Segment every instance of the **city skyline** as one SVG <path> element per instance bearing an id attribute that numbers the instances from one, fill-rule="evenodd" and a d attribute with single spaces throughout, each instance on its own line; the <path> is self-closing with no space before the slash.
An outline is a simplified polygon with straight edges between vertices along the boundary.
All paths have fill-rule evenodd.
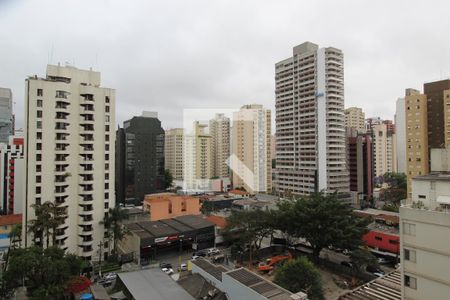
<path id="1" fill-rule="evenodd" d="M 179 127 L 179 117 L 185 108 L 215 108 L 226 103 L 233 107 L 248 103 L 259 103 L 274 111 L 273 64 L 289 54 L 287 49 L 298 42 L 308 40 L 326 47 L 332 45 L 343 50 L 346 69 L 346 106 L 361 106 L 368 117 L 380 116 L 384 119 L 393 119 L 396 99 L 403 96 L 405 87 L 420 88 L 423 83 L 447 77 L 450 64 L 448 56 L 450 46 L 433 28 L 445 28 L 444 1 L 433 6 L 433 14 L 422 13 L 432 9 L 424 3 L 411 3 L 406 7 L 390 3 L 390 10 L 385 10 L 385 3 L 363 4 L 351 2 L 336 16 L 335 11 L 341 4 L 319 3 L 260 4 L 230 2 L 226 5 L 209 3 L 200 10 L 198 3 L 178 3 L 178 13 L 161 4 L 129 4 L 125 8 L 114 2 L 93 3 L 88 11 L 76 2 L 63 4 L 49 1 L 52 8 L 35 14 L 35 3 L 2 1 L 0 5 L 0 33 L 3 39 L 0 62 L 4 71 L 0 76 L 0 86 L 12 88 L 18 128 L 23 127 L 23 78 L 30 74 L 43 73 L 46 63 L 69 63 L 84 70 L 90 67 L 105 74 L 104 83 L 117 88 L 118 110 L 117 125 L 143 110 L 158 111 L 165 129 Z M 408 22 L 409 15 L 423 14 L 423 22 Z M 40 34 L 33 35 L 27 24 L 33 23 Z M 52 25 L 63 20 L 65 25 L 63 30 Z M 312 26 L 320 16 L 321 26 Z M 91 24 L 80 26 L 77 20 Z M 190 18 L 193 13 L 200 14 L 198 18 Z M 55 14 L 60 8 L 65 14 Z M 50 18 L 55 22 L 40 22 Z M 426 47 L 438 43 L 441 47 Z M 14 27 L 14 35 L 7 31 Z M 109 30 L 114 25 L 115 31 Z"/>

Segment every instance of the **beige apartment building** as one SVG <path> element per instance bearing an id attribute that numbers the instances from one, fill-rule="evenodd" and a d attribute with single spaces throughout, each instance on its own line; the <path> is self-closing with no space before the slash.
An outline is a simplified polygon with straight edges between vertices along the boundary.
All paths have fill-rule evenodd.
<path id="1" fill-rule="evenodd" d="M 445 146 L 446 148 L 450 147 L 450 88 L 449 90 L 445 90 L 443 91 L 444 103 L 443 112 L 444 110 L 444 130 Z"/>
<path id="2" fill-rule="evenodd" d="M 185 133 L 183 155 L 183 180 L 184 178 L 183 187 L 186 190 L 209 190 L 210 186 L 210 180 L 213 175 L 212 138 L 210 134 L 206 130 L 208 125 L 195 121 L 192 128 L 191 132 Z"/>
<path id="3" fill-rule="evenodd" d="M 107 255 L 108 246 L 102 222 L 109 209 L 115 205 L 114 181 L 115 133 L 115 89 L 101 87 L 100 73 L 90 70 L 82 70 L 70 66 L 48 65 L 46 78 L 33 76 L 26 79 L 25 131 L 26 174 L 24 215 L 24 246 L 32 246 L 32 236 L 27 230 L 31 220 L 35 219 L 33 204 L 41 204 L 47 201 L 54 203 L 62 214 L 66 215 L 65 222 L 56 228 L 56 244 L 67 251 L 89 260 L 98 260 L 100 255 Z M 104 253 L 98 253 L 100 242 L 105 242 L 102 248 Z"/>
<path id="4" fill-rule="evenodd" d="M 376 124 L 372 126 L 373 146 L 373 154 L 374 176 L 382 176 L 388 172 L 397 172 L 396 149 L 396 135 L 394 131 L 394 128 L 391 123 L 385 121 L 380 124 Z"/>
<path id="5" fill-rule="evenodd" d="M 215 118 L 211 119 L 209 122 L 209 132 L 211 136 L 212 140 L 212 146 L 211 150 L 212 154 L 212 169 L 213 177 L 224 178 L 229 177 L 229 168 L 227 164 L 227 161 L 230 155 L 230 119 L 223 114 L 216 114 Z"/>
<path id="6" fill-rule="evenodd" d="M 412 179 L 412 190 L 411 203 L 401 206 L 400 213 L 401 269 L 403 278 L 402 283 L 402 299 L 408 300 L 425 299 L 448 299 L 450 295 L 450 279 L 449 274 L 450 264 L 450 211 L 450 149 L 431 149 L 431 174 L 417 176 Z"/>
<path id="7" fill-rule="evenodd" d="M 352 128 L 358 131 L 358 133 L 365 133 L 365 114 L 362 110 L 362 108 L 354 107 L 350 107 L 346 109 L 345 110 L 345 126 L 348 128 Z"/>
<path id="8" fill-rule="evenodd" d="M 271 149 L 271 111 L 262 107 L 262 105 L 253 104 L 242 106 L 238 112 L 233 113 L 232 144 L 232 151 L 230 164 L 232 173 L 233 185 L 234 188 L 241 187 L 245 188 L 249 193 L 264 192 L 270 192 L 272 188 Z"/>
<path id="9" fill-rule="evenodd" d="M 416 176 L 428 174 L 429 170 L 428 138 L 427 115 L 427 95 L 423 94 L 416 90 L 407 88 L 405 98 L 405 109 L 406 131 L 406 166 L 408 186 L 408 197 L 411 197 L 411 185 L 412 179 Z"/>
<path id="10" fill-rule="evenodd" d="M 346 147 L 344 101 L 344 63 L 343 52 L 339 49 L 332 47 L 319 48 L 315 43 L 306 42 L 293 48 L 291 56 L 275 64 L 276 109 L 276 192 L 281 193 L 291 193 L 299 195 L 308 195 L 316 190 L 332 192 L 349 192 L 349 173 L 346 163 Z"/>
<path id="11" fill-rule="evenodd" d="M 174 180 L 183 180 L 183 152 L 184 128 L 173 128 L 165 131 L 165 142 L 164 149 L 165 169 L 168 169 L 171 173 Z"/>

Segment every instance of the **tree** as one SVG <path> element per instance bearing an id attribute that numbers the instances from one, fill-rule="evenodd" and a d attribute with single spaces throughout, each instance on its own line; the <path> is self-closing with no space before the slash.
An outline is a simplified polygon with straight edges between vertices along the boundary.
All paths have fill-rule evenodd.
<path id="1" fill-rule="evenodd" d="M 102 222 L 105 228 L 108 232 L 108 236 L 113 239 L 113 252 L 116 256 L 117 252 L 117 246 L 118 242 L 122 240 L 128 233 L 128 230 L 123 226 L 122 222 L 127 219 L 128 219 L 128 215 L 125 210 L 119 207 L 110 208 L 108 212 L 105 216 Z"/>
<path id="2" fill-rule="evenodd" d="M 307 293 L 309 300 L 324 300 L 325 298 L 323 293 L 321 276 L 317 268 L 305 257 L 301 257 L 294 260 L 289 261 L 277 269 L 275 273 L 274 282 L 286 289 L 294 293 L 301 291 Z"/>
<path id="3" fill-rule="evenodd" d="M 312 247 L 314 256 L 318 257 L 322 249 L 331 245 L 340 248 L 354 249 L 361 245 L 362 241 L 361 237 L 368 231 L 367 226 L 371 220 L 359 217 L 354 214 L 350 205 L 338 199 L 336 193 L 330 194 L 325 194 L 321 192 L 312 194 L 306 198 L 301 198 L 294 200 L 287 200 L 279 205 L 280 215 L 278 216 L 284 220 L 280 229 L 286 231 L 290 235 L 294 237 L 304 238 Z"/>
<path id="4" fill-rule="evenodd" d="M 386 209 L 398 212 L 400 205 L 400 201 L 407 198 L 407 182 L 406 175 L 403 173 L 386 172 L 383 176 L 383 181 L 389 186 L 384 189 L 383 193 L 381 198 L 386 202 Z"/>
<path id="5" fill-rule="evenodd" d="M 164 173 L 165 181 L 164 180 L 165 185 L 165 189 L 172 187 L 173 181 L 173 176 L 170 171 L 169 169 L 166 169 Z"/>
<path id="6" fill-rule="evenodd" d="M 66 214 L 65 208 L 59 206 L 54 203 L 48 201 L 42 204 L 33 204 L 32 206 L 34 209 L 36 218 L 30 221 L 28 230 L 32 233 L 33 237 L 33 241 L 35 245 L 39 245 L 44 248 L 44 236 L 46 241 L 46 247 L 48 248 L 50 245 L 50 239 L 52 240 L 52 244 L 56 245 L 57 227 L 65 222 Z M 37 241 L 39 238 L 39 244 Z"/>
<path id="7" fill-rule="evenodd" d="M 18 224 L 13 227 L 10 233 L 10 244 L 13 249 L 21 246 L 22 227 L 22 224 Z"/>
<path id="8" fill-rule="evenodd" d="M 227 219 L 227 226 L 224 232 L 224 236 L 228 241 L 233 243 L 235 249 L 240 249 L 240 251 L 249 250 L 250 260 L 250 264 L 252 263 L 253 255 L 253 250 L 259 250 L 263 239 L 272 235 L 274 230 L 273 225 L 272 211 L 260 210 L 239 211 L 233 210 L 231 214 Z"/>
<path id="9" fill-rule="evenodd" d="M 376 257 L 368 250 L 359 248 L 354 250 L 350 253 L 350 258 L 354 265 L 354 268 L 360 270 L 364 270 L 365 267 L 369 266 L 378 267 L 378 262 Z"/>
<path id="10" fill-rule="evenodd" d="M 83 263 L 82 259 L 74 255 L 64 253 L 64 250 L 53 246 L 44 249 L 38 246 L 31 246 L 33 247 L 15 249 L 10 252 L 10 256 L 7 268 L 4 275 L 4 288 L 3 293 L 6 294 L 16 288 L 23 285 L 26 279 L 28 293 L 31 299 L 58 299 L 62 298 L 66 285 L 70 280 L 79 275 L 83 267 Z"/>

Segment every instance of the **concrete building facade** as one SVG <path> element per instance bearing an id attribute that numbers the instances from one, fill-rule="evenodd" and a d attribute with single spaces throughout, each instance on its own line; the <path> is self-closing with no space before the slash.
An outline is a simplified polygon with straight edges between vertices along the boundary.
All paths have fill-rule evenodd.
<path id="1" fill-rule="evenodd" d="M 290 192 L 300 195 L 306 195 L 317 190 L 349 192 L 349 175 L 346 165 L 346 149 L 344 99 L 344 77 L 343 52 L 335 47 L 320 48 L 317 44 L 306 42 L 293 48 L 293 55 L 275 65 L 276 99 L 276 180 L 277 192 L 282 193 Z"/>
<path id="2" fill-rule="evenodd" d="M 24 140 L 23 136 L 9 136 L 9 144 L 0 143 L 0 209 L 3 214 L 22 214 L 23 210 L 24 196 L 25 173 Z"/>
<path id="3" fill-rule="evenodd" d="M 229 177 L 229 168 L 227 164 L 227 161 L 230 156 L 230 119 L 222 114 L 216 114 L 215 118 L 211 119 L 209 122 L 209 131 L 212 138 L 212 146 L 211 150 L 212 154 L 212 169 L 213 177 L 223 178 L 225 177 Z"/>
<path id="4" fill-rule="evenodd" d="M 183 180 L 183 152 L 184 128 L 174 128 L 172 129 L 166 130 L 165 135 L 165 149 L 164 147 L 165 168 L 170 171 L 175 181 L 176 180 Z"/>
<path id="5" fill-rule="evenodd" d="M 123 127 L 117 130 L 123 132 L 118 134 L 119 136 L 116 146 L 122 147 L 123 151 L 116 162 L 118 170 L 123 170 L 123 173 L 117 174 L 117 203 L 124 203 L 129 201 L 135 204 L 141 204 L 146 194 L 158 192 L 164 190 L 165 186 L 164 147 L 164 130 L 161 126 L 161 122 L 155 112 L 143 112 L 142 116 L 136 116 L 131 119 L 124 122 Z"/>
<path id="6" fill-rule="evenodd" d="M 396 111 L 394 119 L 395 124 L 396 142 L 397 169 L 397 172 L 407 174 L 407 169 L 406 146 L 406 141 L 407 143 L 406 134 L 406 125 L 405 102 L 405 97 L 401 98 L 398 98 L 396 102 Z"/>
<path id="7" fill-rule="evenodd" d="M 449 166 L 450 158 L 450 149 L 431 149 L 431 174 L 417 176 L 412 179 L 412 194 L 410 203 L 402 206 L 400 210 L 401 256 L 401 264 L 403 280 L 402 285 L 402 299 L 444 299 L 450 295 L 450 282 L 448 274 L 450 267 L 450 240 L 447 238 L 450 234 L 450 170 Z"/>
<path id="8" fill-rule="evenodd" d="M 271 140 L 271 111 L 261 105 L 253 104 L 252 105 L 243 105 L 239 111 L 233 113 L 232 144 L 232 152 L 230 164 L 233 177 L 233 188 L 242 187 L 249 193 L 261 192 L 270 192 L 272 188 L 272 179 L 271 156 L 270 152 L 271 148 L 270 144 Z"/>
<path id="9" fill-rule="evenodd" d="M 397 172 L 396 144 L 397 144 L 396 140 L 395 129 L 391 121 L 383 121 L 383 123 L 374 125 L 372 126 L 373 148 L 373 152 L 374 174 L 375 177 L 382 176 L 388 172 Z"/>
<path id="10" fill-rule="evenodd" d="M 54 203 L 58 208 L 59 213 L 65 215 L 64 223 L 58 226 L 56 233 L 56 244 L 63 249 L 89 260 L 98 260 L 98 245 L 105 240 L 105 231 L 102 222 L 109 208 L 115 205 L 114 181 L 115 133 L 115 89 L 101 87 L 100 73 L 92 70 L 82 70 L 70 66 L 48 65 L 45 79 L 34 76 L 26 78 L 25 129 L 25 147 L 26 171 L 23 245 L 28 246 L 33 245 L 33 238 L 27 227 L 35 217 L 33 204 L 41 204 L 47 201 Z M 36 240 L 41 244 L 45 241 Z"/>
<path id="11" fill-rule="evenodd" d="M 364 133 L 365 131 L 365 114 L 362 110 L 362 108 L 354 107 L 350 107 L 346 109 L 345 110 L 345 126 L 348 128 L 352 128 L 356 130 L 360 133 Z"/>
<path id="12" fill-rule="evenodd" d="M 9 143 L 9 136 L 14 135 L 14 123 L 13 106 L 12 93 L 10 89 L 6 88 L 0 88 L 0 143 Z"/>

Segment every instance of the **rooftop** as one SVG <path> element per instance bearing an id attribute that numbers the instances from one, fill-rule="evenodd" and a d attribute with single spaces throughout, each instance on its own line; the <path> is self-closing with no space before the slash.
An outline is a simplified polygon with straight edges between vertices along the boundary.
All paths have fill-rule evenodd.
<path id="1" fill-rule="evenodd" d="M 171 300 L 175 299 L 180 300 L 193 300 L 193 297 L 173 280 L 159 269 L 146 269 L 144 270 L 136 271 L 132 272 L 118 273 L 119 278 L 123 283 L 125 287 L 134 299 L 139 300 L 146 300 L 151 298 L 153 300 Z"/>
<path id="2" fill-rule="evenodd" d="M 225 228 L 227 223 L 225 217 L 214 215 L 210 215 L 206 217 L 207 220 L 213 223 L 217 226 L 221 228 Z"/>
<path id="3" fill-rule="evenodd" d="M 222 273 L 224 273 L 228 271 L 224 266 L 218 265 L 213 264 L 206 260 L 202 258 L 199 258 L 191 262 L 220 281 L 222 281 Z"/>
<path id="4" fill-rule="evenodd" d="M 231 190 L 230 189 L 229 194 L 240 195 L 245 196 L 243 195 L 248 195 L 251 193 L 247 193 L 249 192 L 233 189 L 235 190 Z"/>
<path id="5" fill-rule="evenodd" d="M 450 181 L 450 172 L 433 172 L 426 175 L 422 175 L 414 177 L 413 179 L 416 180 L 433 180 L 446 181 Z"/>
<path id="6" fill-rule="evenodd" d="M 11 214 L 13 215 L 8 215 L 0 216 L 0 226 L 13 225 L 17 225 L 22 223 L 22 214 Z"/>
<path id="7" fill-rule="evenodd" d="M 401 300 L 401 274 L 399 270 L 396 270 L 380 278 L 378 278 L 355 289 L 346 294 L 339 297 L 338 300 L 360 300 L 364 299 L 377 300 Z"/>

